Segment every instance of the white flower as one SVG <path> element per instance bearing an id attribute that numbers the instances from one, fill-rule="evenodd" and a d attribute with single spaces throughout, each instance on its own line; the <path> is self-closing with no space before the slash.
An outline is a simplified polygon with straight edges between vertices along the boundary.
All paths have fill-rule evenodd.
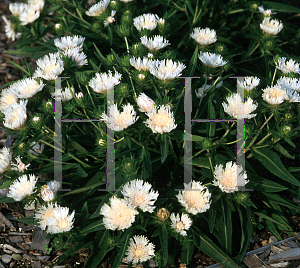
<path id="1" fill-rule="evenodd" d="M 46 223 L 48 218 L 49 218 L 54 215 L 53 212 L 58 206 L 57 203 L 53 204 L 54 203 L 48 203 L 47 206 L 42 205 L 35 213 L 34 218 L 36 218 L 39 222 L 39 226 L 42 230 L 46 230 L 47 225 Z"/>
<path id="2" fill-rule="evenodd" d="M 77 93 L 75 93 L 75 96 L 79 99 L 84 97 L 83 93 L 81 92 Z"/>
<path id="3" fill-rule="evenodd" d="M 153 59 L 153 57 L 154 57 L 152 53 L 148 53 L 147 56 L 148 58 Z"/>
<path id="4" fill-rule="evenodd" d="M 116 12 L 117 11 L 113 10 L 112 9 L 111 16 L 108 17 L 107 20 L 104 21 L 104 27 L 108 27 L 107 26 L 115 21 L 114 17 L 116 13 Z"/>
<path id="5" fill-rule="evenodd" d="M 18 164 L 12 163 L 10 164 L 15 167 L 12 168 L 12 170 L 18 171 L 24 173 L 24 170 L 28 170 L 27 169 L 30 165 L 31 164 L 26 165 L 21 161 L 21 157 L 19 156 L 16 158 L 14 159 L 16 160 Z"/>
<path id="6" fill-rule="evenodd" d="M 102 74 L 96 73 L 96 77 L 91 79 L 89 82 L 89 86 L 96 92 L 99 93 L 103 93 L 113 89 L 115 85 L 118 85 L 122 76 L 120 73 L 116 72 L 115 73 L 114 77 L 109 69 L 109 74 L 105 73 L 100 73 Z"/>
<path id="7" fill-rule="evenodd" d="M 36 63 L 38 67 L 33 75 L 34 78 L 39 77 L 41 77 L 47 80 L 54 80 L 62 73 L 64 69 L 63 62 L 60 57 L 58 53 L 52 54 L 54 53 L 49 53 L 49 55 L 47 55 L 42 58 L 38 59 Z"/>
<path id="8" fill-rule="evenodd" d="M 220 55 L 213 53 L 208 52 L 204 52 L 203 54 L 202 50 L 198 56 L 199 58 L 205 66 L 211 67 L 214 68 L 223 66 L 228 62 L 224 61 L 223 62 L 223 57 Z"/>
<path id="9" fill-rule="evenodd" d="M 215 167 L 214 175 L 214 179 L 212 183 L 214 186 L 218 186 L 222 191 L 227 193 L 231 193 L 238 190 L 238 186 L 244 186 L 249 182 L 246 180 L 247 176 L 245 171 L 243 174 L 243 168 L 241 165 L 237 166 L 236 164 L 231 161 L 226 163 L 226 166 L 224 171 L 223 169 L 223 165 L 221 164 Z"/>
<path id="10" fill-rule="evenodd" d="M 45 0 L 28 0 L 28 6 L 29 6 L 33 9 L 41 11 L 43 10 L 45 2 Z"/>
<path id="11" fill-rule="evenodd" d="M 139 212 L 135 209 L 131 208 L 125 200 L 113 196 L 110 200 L 110 206 L 106 204 L 103 205 L 100 210 L 100 214 L 104 216 L 103 218 L 103 222 L 106 229 L 116 230 L 122 230 L 130 228 L 132 224 L 135 220 L 135 215 L 139 214 L 137 213 Z"/>
<path id="12" fill-rule="evenodd" d="M 195 41 L 201 45 L 209 45 L 217 41 L 216 35 L 216 31 L 208 28 L 202 29 L 199 27 L 193 29 L 193 33 L 189 35 L 195 40 Z"/>
<path id="13" fill-rule="evenodd" d="M 43 200 L 43 201 L 48 202 L 53 201 L 55 199 L 55 195 L 53 191 L 52 191 L 48 185 L 44 185 L 41 187 L 41 191 L 40 195 Z"/>
<path id="14" fill-rule="evenodd" d="M 131 262 L 134 264 L 141 262 L 144 262 L 149 260 L 156 255 L 154 249 L 155 247 L 153 243 L 149 242 L 149 241 L 146 237 L 141 235 L 139 236 L 135 235 L 134 237 L 130 239 L 130 244 L 127 250 L 127 255 L 125 259 L 129 262 Z"/>
<path id="15" fill-rule="evenodd" d="M 34 210 L 35 209 L 36 199 L 31 202 L 24 205 L 24 209 L 27 210 Z"/>
<path id="16" fill-rule="evenodd" d="M 175 231 L 179 233 L 184 236 L 188 235 L 187 234 L 185 230 L 188 230 L 192 224 L 192 220 L 190 218 L 187 214 L 182 213 L 181 218 L 180 220 L 180 216 L 178 213 L 175 217 L 175 213 L 172 213 L 170 217 L 171 221 L 172 221 L 171 226 L 171 227 L 175 229 Z"/>
<path id="17" fill-rule="evenodd" d="M 76 65 L 79 66 L 88 65 L 87 57 L 85 53 L 84 52 L 80 52 L 80 48 L 76 47 L 74 48 L 68 48 L 64 50 L 63 55 L 67 57 L 72 58 L 72 60 L 76 61 Z"/>
<path id="18" fill-rule="evenodd" d="M 125 3 L 132 2 L 134 0 L 120 0 L 120 1 Z"/>
<path id="19" fill-rule="evenodd" d="M 13 85 L 16 86 L 16 87 L 18 91 L 18 98 L 27 99 L 32 97 L 36 94 L 42 90 L 45 85 L 40 79 L 38 83 L 35 79 L 31 78 L 26 78 L 15 82 L 17 83 Z"/>
<path id="20" fill-rule="evenodd" d="M 91 16 L 97 16 L 104 12 L 108 6 L 110 2 L 110 0 L 103 0 L 98 3 L 94 5 L 87 11 L 86 10 L 86 15 Z"/>
<path id="21" fill-rule="evenodd" d="M 165 19 L 161 18 L 159 18 L 157 22 L 158 24 L 163 25 L 165 24 Z"/>
<path id="22" fill-rule="evenodd" d="M 138 76 L 138 77 L 140 80 L 144 80 L 146 76 L 144 74 L 140 73 Z"/>
<path id="23" fill-rule="evenodd" d="M 21 33 L 17 33 L 16 34 L 15 29 L 12 25 L 10 21 L 11 20 L 9 20 L 4 16 L 2 16 L 3 19 L 5 23 L 5 32 L 7 37 L 11 39 L 13 40 L 11 41 L 15 41 L 15 39 L 18 39 L 21 35 Z"/>
<path id="24" fill-rule="evenodd" d="M 157 35 L 152 38 L 147 39 L 149 38 L 147 36 L 143 36 L 139 39 L 141 39 L 141 43 L 151 51 L 157 51 L 169 45 L 170 45 L 169 41 L 163 38 L 163 36 L 162 36 Z"/>
<path id="25" fill-rule="evenodd" d="M 38 19 L 40 15 L 40 11 L 35 9 L 34 6 L 30 6 L 32 7 L 26 9 L 26 10 L 21 13 L 19 18 L 20 20 L 22 25 L 26 25 L 33 22 L 37 19 Z"/>
<path id="26" fill-rule="evenodd" d="M 19 2 L 15 3 L 10 3 L 9 5 L 9 9 L 14 16 L 18 16 L 28 8 L 28 5 L 23 3 L 18 3 Z"/>
<path id="27" fill-rule="evenodd" d="M 300 92 L 300 80 L 296 78 L 284 77 L 280 77 L 277 81 L 277 85 L 281 87 L 284 90 L 296 91 Z"/>
<path id="28" fill-rule="evenodd" d="M 199 88 L 196 90 L 195 89 L 196 96 L 197 98 L 201 98 L 203 94 L 203 97 L 207 95 L 205 92 L 212 86 L 208 85 L 203 85 L 203 86 Z"/>
<path id="29" fill-rule="evenodd" d="M 119 112 L 116 104 L 113 105 L 108 108 L 109 111 L 107 116 L 104 111 L 100 119 L 105 121 L 107 125 L 107 127 L 115 131 L 121 131 L 127 128 L 138 120 L 139 116 L 136 116 L 136 112 L 134 111 L 134 107 L 130 104 L 129 103 L 126 105 L 122 105 L 123 109 L 123 112 Z"/>
<path id="30" fill-rule="evenodd" d="M 75 94 L 75 90 L 73 86 L 70 87 L 72 88 L 66 87 L 61 93 L 61 90 L 56 90 L 56 92 L 51 94 L 54 99 L 55 99 L 56 96 L 62 99 L 60 100 L 63 102 L 65 102 L 70 100 L 74 97 L 73 96 L 71 92 L 71 89 L 74 94 Z"/>
<path id="31" fill-rule="evenodd" d="M 81 36 L 76 35 L 72 36 L 67 36 L 55 39 L 54 41 L 54 45 L 61 51 L 68 50 L 66 49 L 73 48 L 78 48 L 80 52 L 81 51 L 83 47 L 83 45 L 85 38 Z"/>
<path id="32" fill-rule="evenodd" d="M 186 211 L 195 215 L 198 213 L 202 213 L 206 211 L 210 208 L 211 201 L 210 200 L 211 195 L 208 190 L 208 188 L 202 185 L 201 182 L 196 181 L 192 181 L 188 184 L 184 183 L 184 191 L 180 191 L 178 195 L 175 197 L 177 197 L 179 202 L 185 207 Z"/>
<path id="33" fill-rule="evenodd" d="M 175 77 L 183 75 L 181 73 L 186 67 L 185 65 L 179 62 L 174 62 L 170 59 L 165 60 L 165 59 L 161 61 L 157 60 L 151 62 L 149 66 L 150 73 L 156 77 L 161 80 L 171 80 L 175 79 Z"/>
<path id="34" fill-rule="evenodd" d="M 133 208 L 139 207 L 143 212 L 148 212 L 152 213 L 153 212 L 155 208 L 154 203 L 157 199 L 159 194 L 151 189 L 151 184 L 142 180 L 134 180 L 125 184 L 121 192 L 123 195 L 126 202 Z"/>
<path id="35" fill-rule="evenodd" d="M 0 173 L 3 173 L 9 169 L 11 165 L 12 157 L 12 153 L 9 148 L 5 147 L 0 150 Z"/>
<path id="36" fill-rule="evenodd" d="M 140 71 L 140 70 L 149 71 L 150 65 L 152 61 L 152 60 L 145 57 L 143 59 L 139 58 L 141 57 L 137 58 L 134 57 L 130 59 L 130 64 L 136 69 Z"/>
<path id="37" fill-rule="evenodd" d="M 33 146 L 32 149 L 31 149 L 27 152 L 30 153 L 36 156 L 37 156 L 41 153 L 43 152 L 44 148 L 44 144 L 42 143 L 40 144 L 36 142 L 32 142 L 30 146 Z"/>
<path id="38" fill-rule="evenodd" d="M 259 6 L 261 7 L 258 7 L 260 13 L 264 14 L 265 17 L 268 17 L 272 14 L 276 14 L 276 12 L 272 12 L 270 9 L 264 10 L 263 6 Z"/>
<path id="39" fill-rule="evenodd" d="M 59 181 L 53 180 L 55 181 L 48 182 L 47 185 L 43 185 L 41 188 L 41 198 L 46 202 L 47 202 L 51 201 L 55 199 L 55 195 L 58 190 L 61 186 L 61 183 Z"/>
<path id="40" fill-rule="evenodd" d="M 249 76 L 245 77 L 244 76 L 244 80 L 242 84 L 239 80 L 238 82 L 238 86 L 243 89 L 245 89 L 249 91 L 250 91 L 258 86 L 260 82 L 260 79 L 256 77 L 252 76 L 248 77 Z"/>
<path id="41" fill-rule="evenodd" d="M 54 193 L 55 193 L 59 190 L 61 186 L 61 182 L 59 181 L 53 180 L 55 181 L 48 182 L 47 184 Z"/>
<path id="42" fill-rule="evenodd" d="M 9 191 L 7 195 L 7 197 L 11 197 L 12 198 L 16 201 L 20 201 L 30 195 L 34 193 L 35 186 L 38 179 L 39 178 L 34 176 L 36 175 L 31 174 L 33 175 L 24 175 L 15 180 L 13 184 L 9 186 Z M 28 179 L 29 176 L 29 181 Z"/>
<path id="43" fill-rule="evenodd" d="M 144 122 L 148 128 L 149 127 L 152 131 L 154 133 L 159 133 L 161 134 L 166 133 L 171 131 L 177 127 L 177 124 L 175 124 L 175 120 L 173 114 L 174 113 L 170 111 L 171 107 L 168 105 L 160 105 L 162 106 L 152 108 L 149 112 L 145 113 L 149 118 Z"/>
<path id="44" fill-rule="evenodd" d="M 40 119 L 40 117 L 36 116 L 32 119 L 34 122 L 38 122 Z"/>
<path id="45" fill-rule="evenodd" d="M 283 24 L 277 20 L 275 19 L 274 19 L 270 21 L 270 17 L 265 17 L 263 21 L 260 25 L 260 27 L 263 31 L 265 33 L 268 35 L 277 35 L 283 28 Z"/>
<path id="46" fill-rule="evenodd" d="M 11 88 L 7 88 L 1 91 L 0 105 L 0 109 L 2 113 L 3 112 L 9 107 L 14 104 L 17 104 L 18 102 L 17 92 L 14 88 L 10 87 Z"/>
<path id="47" fill-rule="evenodd" d="M 256 114 L 251 114 L 257 107 L 257 105 L 253 104 L 253 100 L 249 97 L 245 103 L 242 101 L 240 93 L 236 93 L 227 98 L 228 105 L 224 101 L 222 104 L 223 107 L 225 112 L 229 114 L 231 116 L 237 119 L 243 119 L 245 118 L 250 119 L 256 116 Z"/>
<path id="48" fill-rule="evenodd" d="M 155 14 L 156 15 L 149 13 L 148 14 L 144 14 L 133 19 L 133 23 L 136 28 L 140 33 L 142 29 L 154 30 L 156 28 L 159 17 Z"/>
<path id="49" fill-rule="evenodd" d="M 62 25 L 60 23 L 56 23 L 58 24 L 55 24 L 55 29 L 59 29 Z M 55 43 L 55 40 L 54 41 Z"/>
<path id="50" fill-rule="evenodd" d="M 282 90 L 281 87 L 277 86 L 273 86 L 275 87 L 268 87 L 262 91 L 264 92 L 262 96 L 265 101 L 272 105 L 278 105 L 285 101 L 283 100 L 288 100 L 288 95 L 287 97 L 286 91 Z"/>
<path id="51" fill-rule="evenodd" d="M 286 58 L 284 57 L 280 58 L 279 57 L 278 64 L 276 61 L 276 68 L 283 72 L 284 74 L 288 74 L 290 72 L 296 73 L 300 73 L 299 63 L 296 63 L 294 60 L 290 59 L 290 60 L 286 62 Z"/>
<path id="52" fill-rule="evenodd" d="M 46 224 L 48 227 L 47 231 L 52 234 L 61 233 L 70 231 L 73 227 L 75 211 L 73 211 L 69 216 L 69 208 L 67 207 L 58 207 L 53 210 L 53 214 L 49 217 L 46 220 Z"/>
<path id="53" fill-rule="evenodd" d="M 287 95 L 288 101 L 291 102 L 300 102 L 300 95 L 294 91 L 289 90 L 285 90 L 285 91 Z"/>
<path id="54" fill-rule="evenodd" d="M 5 110 L 3 112 L 5 116 L 4 121 L 3 123 L 5 127 L 15 130 L 19 129 L 25 125 L 27 119 L 26 108 L 26 107 L 28 100 L 21 100 L 20 103 L 14 104 L 10 106 Z"/>
<path id="55" fill-rule="evenodd" d="M 143 93 L 141 93 L 137 99 L 137 102 L 139 109 L 140 112 L 149 112 L 153 107 L 155 103 L 154 102 L 154 101 L 145 94 Z"/>

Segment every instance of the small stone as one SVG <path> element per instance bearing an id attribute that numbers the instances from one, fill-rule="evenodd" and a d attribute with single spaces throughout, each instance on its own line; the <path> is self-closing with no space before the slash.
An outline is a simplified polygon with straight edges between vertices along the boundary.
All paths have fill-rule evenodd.
<path id="1" fill-rule="evenodd" d="M 280 262 L 282 263 L 272 264 L 271 267 L 278 268 L 286 267 L 289 263 L 290 262 Z"/>
<path id="2" fill-rule="evenodd" d="M 50 258 L 50 256 L 36 256 L 37 258 L 38 259 L 43 262 L 47 262 Z"/>
<path id="3" fill-rule="evenodd" d="M 45 246 L 49 246 L 48 245 L 50 241 L 49 239 L 45 239 L 47 233 L 40 229 L 35 229 L 32 240 L 31 247 L 33 249 L 40 250 L 44 252 L 45 250 Z"/>
<path id="4" fill-rule="evenodd" d="M 32 264 L 32 268 L 41 268 L 42 266 L 41 267 L 41 262 L 39 261 L 34 261 Z"/>
<path id="5" fill-rule="evenodd" d="M 30 246 L 19 242 L 17 243 L 18 247 L 19 247 L 24 251 L 26 251 L 30 249 Z"/>
<path id="6" fill-rule="evenodd" d="M 19 254 L 14 254 L 16 253 L 12 254 L 12 258 L 17 261 L 21 260 L 22 258 L 23 257 Z"/>
<path id="7" fill-rule="evenodd" d="M 33 210 L 25 210 L 25 215 L 26 217 L 30 217 L 34 215 L 34 214 Z"/>
<path id="8" fill-rule="evenodd" d="M 271 244 L 278 241 L 276 237 L 275 236 L 271 236 L 269 239 L 268 243 Z"/>
<path id="9" fill-rule="evenodd" d="M 263 247 L 264 246 L 268 244 L 268 241 L 267 240 L 263 240 L 261 243 Z"/>
<path id="10" fill-rule="evenodd" d="M 273 245 L 271 245 L 271 251 L 277 253 L 281 253 L 279 252 L 285 251 L 281 248 L 277 247 Z"/>
<path id="11" fill-rule="evenodd" d="M 7 254 L 3 254 L 5 255 L 2 255 L 2 261 L 7 264 L 8 263 L 11 261 L 12 258 L 13 257 Z"/>
<path id="12" fill-rule="evenodd" d="M 269 258 L 269 262 L 271 263 L 284 261 L 300 259 L 300 248 L 292 248 L 292 249 L 285 251 L 281 252 L 274 256 L 270 256 Z"/>
<path id="13" fill-rule="evenodd" d="M 11 235 L 10 240 L 12 243 L 23 242 L 23 238 L 20 236 L 12 236 Z"/>

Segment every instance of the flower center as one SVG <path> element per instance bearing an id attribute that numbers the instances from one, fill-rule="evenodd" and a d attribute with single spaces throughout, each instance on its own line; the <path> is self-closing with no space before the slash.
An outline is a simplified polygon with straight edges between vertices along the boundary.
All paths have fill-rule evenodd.
<path id="1" fill-rule="evenodd" d="M 54 65 L 50 65 L 44 68 L 44 73 L 52 73 L 52 71 L 58 66 Z"/>
<path id="2" fill-rule="evenodd" d="M 278 98 L 283 96 L 283 94 L 284 96 L 283 91 L 279 90 L 274 90 L 269 93 L 270 97 L 274 98 Z"/>
<path id="3" fill-rule="evenodd" d="M 58 228 L 62 230 L 67 229 L 65 228 L 69 227 L 69 222 L 65 219 L 63 219 L 59 221 L 57 225 Z"/>
<path id="4" fill-rule="evenodd" d="M 126 127 L 127 122 L 131 119 L 131 116 L 128 114 L 118 114 L 120 115 L 115 115 L 114 120 L 115 118 L 115 124 L 118 126 L 122 127 Z"/>
<path id="5" fill-rule="evenodd" d="M 134 248 L 134 253 L 133 255 L 135 256 L 134 259 L 141 259 L 144 255 L 145 257 L 145 250 L 143 246 L 141 245 L 136 245 L 135 250 Z"/>
<path id="6" fill-rule="evenodd" d="M 181 230 L 183 230 L 185 227 L 185 225 L 180 221 L 176 223 L 176 229 Z"/>
<path id="7" fill-rule="evenodd" d="M 172 123 L 172 120 L 169 115 L 160 113 L 156 114 L 152 117 L 152 119 L 153 125 L 162 128 L 160 127 L 166 126 Z"/>

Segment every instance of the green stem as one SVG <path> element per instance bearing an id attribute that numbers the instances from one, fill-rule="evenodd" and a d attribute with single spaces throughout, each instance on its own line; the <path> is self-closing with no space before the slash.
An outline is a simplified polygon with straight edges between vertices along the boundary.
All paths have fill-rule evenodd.
<path id="1" fill-rule="evenodd" d="M 212 174 L 214 178 L 214 170 L 212 164 L 211 158 L 209 155 L 208 159 L 209 157 L 209 161 L 212 173 Z M 208 154 L 209 152 L 209 150 L 207 149 Z"/>
<path id="2" fill-rule="evenodd" d="M 250 150 L 250 148 L 254 143 L 258 137 L 264 127 L 274 115 L 274 114 L 273 112 L 270 116 L 264 123 L 261 127 L 256 135 L 248 146 L 245 151 L 245 153 Z"/>

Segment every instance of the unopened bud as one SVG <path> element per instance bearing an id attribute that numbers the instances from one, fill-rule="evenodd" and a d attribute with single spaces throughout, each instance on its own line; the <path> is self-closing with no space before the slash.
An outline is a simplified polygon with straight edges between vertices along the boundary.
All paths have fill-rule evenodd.
<path id="1" fill-rule="evenodd" d="M 157 212 L 157 216 L 160 221 L 165 221 L 169 218 L 170 214 L 170 213 L 166 208 L 162 208 Z"/>

